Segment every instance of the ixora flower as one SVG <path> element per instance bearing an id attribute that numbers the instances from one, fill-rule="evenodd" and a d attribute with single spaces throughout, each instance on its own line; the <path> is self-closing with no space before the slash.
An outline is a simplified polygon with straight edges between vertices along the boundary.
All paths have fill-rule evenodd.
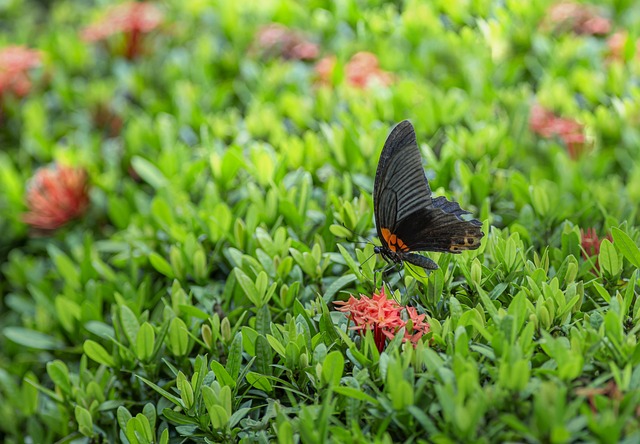
<path id="1" fill-rule="evenodd" d="M 570 30 L 577 34 L 596 35 L 604 35 L 609 33 L 611 29 L 611 21 L 598 13 L 597 9 L 589 5 L 568 1 L 564 1 L 552 5 L 547 12 L 543 27 L 555 31 L 559 31 Z"/>
<path id="2" fill-rule="evenodd" d="M 39 51 L 26 48 L 22 46 L 9 46 L 4 48 L 0 49 L 0 97 L 8 93 L 21 97 L 29 93 L 32 85 L 28 75 L 29 70 L 39 65 L 41 61 L 41 55 Z"/>
<path id="3" fill-rule="evenodd" d="M 531 109 L 529 121 L 529 126 L 532 132 L 544 138 L 551 138 L 555 136 L 559 137 L 565 144 L 570 156 L 574 160 L 578 158 L 582 151 L 586 140 L 583 125 L 572 119 L 558 117 L 552 112 L 544 108 L 540 104 L 535 104 Z"/>
<path id="4" fill-rule="evenodd" d="M 607 40 L 608 52 L 608 60 L 617 60 L 621 61 L 625 59 L 625 53 L 627 45 L 632 45 L 635 57 L 640 59 L 640 40 L 633 42 L 629 42 L 629 34 L 625 31 L 618 31 L 610 36 Z"/>
<path id="5" fill-rule="evenodd" d="M 389 73 L 380 69 L 378 60 L 376 56 L 369 52 L 358 52 L 352 56 L 345 66 L 345 74 L 348 84 L 357 88 L 365 89 L 376 84 L 384 86 L 390 85 L 393 81 L 393 76 Z M 336 56 L 327 56 L 319 61 L 316 65 L 315 69 L 318 79 L 318 83 L 328 85 L 332 83 L 331 79 L 336 65 Z"/>
<path id="6" fill-rule="evenodd" d="M 410 342 L 416 345 L 422 336 L 430 331 L 430 325 L 424 321 L 426 314 L 419 315 L 414 307 L 403 307 L 393 300 L 387 298 L 383 287 L 379 293 L 374 293 L 371 298 L 361 294 L 359 300 L 352 295 L 347 301 L 334 302 L 335 305 L 342 305 L 336 310 L 348 313 L 348 319 L 353 325 L 349 329 L 359 331 L 363 336 L 368 329 L 372 331 L 375 343 L 380 352 L 384 350 L 387 339 L 393 339 L 398 332 L 404 327 L 405 331 L 403 342 Z M 408 319 L 403 319 L 403 312 Z"/>
<path id="7" fill-rule="evenodd" d="M 595 229 L 596 228 L 588 228 L 585 233 L 584 229 L 580 229 L 581 237 L 581 245 L 583 249 L 583 256 L 585 260 L 593 256 L 598 256 L 600 251 L 600 247 L 602 240 L 606 239 L 613 242 L 612 234 L 607 234 L 601 241 L 599 238 Z M 597 262 L 595 266 L 599 268 Z"/>
<path id="8" fill-rule="evenodd" d="M 75 168 L 56 164 L 51 166 L 42 168 L 36 171 L 28 186 L 26 199 L 29 210 L 23 217 L 24 222 L 38 230 L 47 231 L 56 230 L 70 221 L 79 217 L 85 212 L 89 205 L 88 186 L 88 176 L 85 170 L 81 168 Z"/>
<path id="9" fill-rule="evenodd" d="M 91 42 L 103 41 L 116 34 L 125 34 L 125 43 L 124 54 L 126 58 L 133 59 L 142 53 L 142 38 L 144 34 L 148 33 L 158 27 L 163 22 L 163 14 L 154 4 L 147 2 L 127 2 L 116 6 L 110 9 L 102 20 L 85 28 L 81 34 L 82 38 L 86 41 Z"/>
<path id="10" fill-rule="evenodd" d="M 263 56 L 270 57 L 281 57 L 285 59 L 304 60 L 311 60 L 316 58 L 319 53 L 319 46 L 309 41 L 299 32 L 292 30 L 281 24 L 273 23 L 259 29 L 255 37 L 254 46 Z"/>

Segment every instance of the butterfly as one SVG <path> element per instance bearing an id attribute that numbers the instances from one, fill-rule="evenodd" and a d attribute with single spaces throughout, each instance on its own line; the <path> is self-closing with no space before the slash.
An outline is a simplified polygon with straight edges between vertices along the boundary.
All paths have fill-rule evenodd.
<path id="1" fill-rule="evenodd" d="M 388 137 L 381 152 L 374 183 L 374 208 L 376 227 L 381 246 L 373 248 L 376 254 L 381 254 L 386 261 L 397 263 L 407 262 L 431 270 L 439 268 L 434 261 L 412 251 L 428 251 L 458 253 L 464 250 L 477 249 L 484 234 L 481 230 L 482 223 L 475 219 L 465 220 L 460 216 L 471 213 L 463 210 L 457 202 L 448 201 L 445 197 L 432 198 L 430 187 L 424 171 L 413 125 L 406 119 L 395 126 Z"/>

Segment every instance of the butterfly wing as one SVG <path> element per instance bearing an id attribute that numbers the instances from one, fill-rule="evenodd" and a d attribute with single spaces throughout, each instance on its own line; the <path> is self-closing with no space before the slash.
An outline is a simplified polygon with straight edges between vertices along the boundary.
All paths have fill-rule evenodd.
<path id="1" fill-rule="evenodd" d="M 459 253 L 464 250 L 470 250 L 477 249 L 484 234 L 481 230 L 482 223 L 477 220 L 464 220 L 459 216 L 469 213 L 461 209 L 458 203 L 448 201 L 443 196 L 433 200 L 433 207 L 424 208 L 412 214 L 408 217 L 398 222 L 395 231 L 396 239 L 401 239 L 407 251 L 431 251 L 455 253 Z"/>
<path id="2" fill-rule="evenodd" d="M 378 235 L 384 246 L 395 252 L 406 254 L 410 251 L 433 251 L 458 253 L 464 250 L 477 249 L 483 236 L 481 229 L 482 224 L 476 219 L 465 221 L 462 216 L 469 213 L 461 208 L 457 202 L 452 202 L 443 197 L 432 199 L 431 192 L 423 167 L 414 129 L 409 121 L 402 121 L 394 128 L 386 141 L 381 154 L 374 183 L 374 210 Z"/>
<path id="3" fill-rule="evenodd" d="M 380 157 L 374 183 L 374 209 L 377 229 L 379 237 L 384 244 L 389 244 L 389 233 L 395 233 L 398 221 L 405 219 L 407 216 L 420 209 L 432 206 L 431 191 L 423 169 L 419 150 L 414 129 L 411 123 L 405 120 L 396 125 L 387 138 Z"/>

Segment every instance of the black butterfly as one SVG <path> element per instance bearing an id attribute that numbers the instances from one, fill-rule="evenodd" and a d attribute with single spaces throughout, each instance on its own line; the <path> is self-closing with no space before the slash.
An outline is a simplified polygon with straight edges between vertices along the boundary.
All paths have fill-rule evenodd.
<path id="1" fill-rule="evenodd" d="M 432 259 L 410 252 L 415 251 L 429 251 L 459 253 L 464 250 L 477 249 L 484 234 L 481 230 L 482 223 L 475 219 L 467 221 L 462 219 L 461 215 L 470 213 L 462 209 L 457 202 L 450 202 L 444 197 L 432 198 L 430 188 L 422 166 L 420 154 L 413 125 L 407 119 L 396 125 L 387 139 L 381 154 L 374 183 L 374 208 L 377 232 L 382 245 L 374 248 L 375 252 L 382 255 L 386 260 L 398 263 L 405 261 L 427 269 L 438 269 L 437 264 Z"/>

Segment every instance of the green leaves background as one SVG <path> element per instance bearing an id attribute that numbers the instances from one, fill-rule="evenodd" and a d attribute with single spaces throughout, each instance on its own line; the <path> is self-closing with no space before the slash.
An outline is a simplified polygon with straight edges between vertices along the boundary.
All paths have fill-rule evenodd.
<path id="1" fill-rule="evenodd" d="M 629 50 L 621 61 L 610 58 L 606 38 L 543 29 L 548 2 L 284 1 L 205 3 L 164 1 L 165 23 L 145 39 L 145 55 L 132 63 L 111 55 L 106 47 L 85 45 L 77 32 L 101 14 L 102 5 L 64 0 L 53 2 L 12 1 L 1 5 L 0 46 L 19 43 L 44 51 L 43 66 L 31 73 L 35 87 L 22 101 L 3 97 L 0 136 L 0 394 L 1 430 L 7 442 L 106 439 L 127 442 L 231 441 L 327 442 L 417 441 L 450 442 L 637 442 L 640 394 L 638 205 L 640 185 L 638 114 L 638 58 Z M 428 275 L 388 273 L 383 278 L 397 297 L 429 313 L 432 336 L 415 349 L 393 341 L 379 354 L 371 337 L 354 338 L 330 302 L 360 292 L 369 294 L 382 284 L 380 258 L 369 259 L 373 248 L 343 237 L 350 230 L 370 239 L 374 237 L 371 193 L 378 154 L 392 125 L 408 117 L 415 124 L 433 193 L 455 199 L 485 222 L 482 248 L 456 256 L 431 254 L 441 269 Z M 37 167 L 55 160 L 86 167 L 92 180 L 92 210 L 80 221 L 46 238 L 31 237 L 21 219 L 27 181 Z M 318 86 L 313 63 L 262 57 L 253 42 L 259 27 L 274 21 L 301 31 L 337 60 L 332 86 Z M 572 160 L 560 139 L 538 139 L 528 128 L 529 110 L 535 102 L 584 124 L 587 140 L 582 155 Z M 393 85 L 362 90 L 347 84 L 344 68 L 354 53 L 369 50 L 394 77 Z M 637 30 L 640 12 L 634 2 L 617 1 L 600 4 L 616 30 Z M 603 239 L 598 256 L 583 256 L 580 230 L 593 227 Z M 124 123 L 120 134 L 107 131 L 91 117 L 103 105 Z"/>

